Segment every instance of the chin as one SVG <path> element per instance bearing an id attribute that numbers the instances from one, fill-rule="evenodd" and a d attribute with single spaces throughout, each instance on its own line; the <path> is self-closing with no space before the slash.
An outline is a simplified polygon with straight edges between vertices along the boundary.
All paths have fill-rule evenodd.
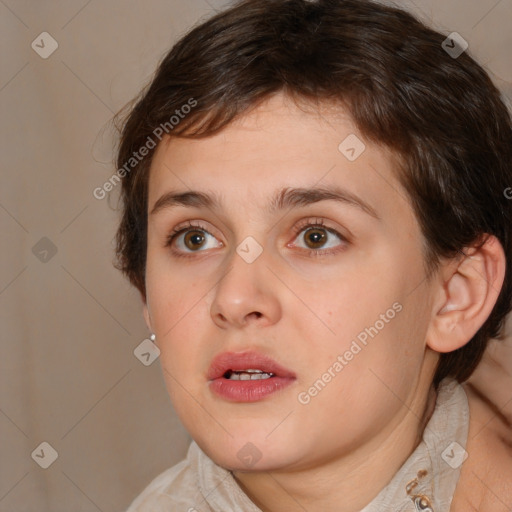
<path id="1" fill-rule="evenodd" d="M 223 440 L 211 440 L 196 441 L 203 451 L 218 465 L 228 470 L 246 472 L 277 470 L 295 463 L 297 458 L 297 443 L 286 444 L 283 438 L 276 435 L 274 439 L 265 439 L 266 434 L 261 434 L 267 430 L 258 429 L 257 433 L 253 436 L 249 434 L 245 436 L 239 435 L 232 438 L 226 434 Z"/>

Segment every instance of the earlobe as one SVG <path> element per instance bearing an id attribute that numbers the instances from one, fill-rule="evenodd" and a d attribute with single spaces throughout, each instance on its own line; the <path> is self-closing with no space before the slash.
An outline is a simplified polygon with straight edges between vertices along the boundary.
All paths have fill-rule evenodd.
<path id="1" fill-rule="evenodd" d="M 427 335 L 427 344 L 431 349 L 441 353 L 454 351 L 468 343 L 485 322 L 491 313 L 498 298 L 504 281 L 506 261 L 502 246 L 494 236 L 489 236 L 483 245 L 469 249 L 468 254 L 457 263 L 454 271 L 452 262 L 446 267 L 450 269 L 445 280 L 440 287 L 439 298 L 433 309 L 433 315 Z"/>

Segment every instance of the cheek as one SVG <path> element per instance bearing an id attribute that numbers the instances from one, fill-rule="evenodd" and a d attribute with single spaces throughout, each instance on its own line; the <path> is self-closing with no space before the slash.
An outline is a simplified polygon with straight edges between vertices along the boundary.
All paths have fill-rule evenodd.
<path id="1" fill-rule="evenodd" d="M 387 265 L 382 260 L 371 265 L 366 262 L 359 270 L 331 280 L 321 287 L 309 290 L 308 298 L 318 316 L 328 327 L 317 321 L 315 326 L 305 320 L 305 315 L 295 315 L 299 322 L 298 331 L 306 334 L 319 362 L 314 365 L 318 372 L 323 364 L 327 369 L 339 355 L 343 356 L 351 370 L 351 381 L 361 383 L 361 379 L 375 379 L 379 375 L 400 387 L 420 369 L 425 347 L 424 339 L 428 322 L 425 313 L 425 291 L 421 286 L 411 293 L 414 288 L 410 283 L 415 282 L 416 268 L 408 267 L 409 274 L 400 271 L 402 267 L 396 263 Z M 417 280 L 421 283 L 419 270 Z"/>
<path id="2" fill-rule="evenodd" d="M 146 267 L 146 286 L 148 301 L 151 307 L 152 318 L 155 323 L 155 329 L 167 333 L 189 315 L 195 315 L 195 306 L 208 290 L 207 285 L 190 270 L 183 271 L 182 267 L 174 264 L 171 257 L 163 250 L 149 250 Z"/>
<path id="3" fill-rule="evenodd" d="M 156 280 L 147 279 L 147 297 L 150 307 L 152 324 L 157 335 L 157 344 L 161 352 L 160 358 L 163 366 L 174 375 L 191 375 L 192 363 L 196 362 L 195 372 L 197 375 L 197 361 L 196 356 L 200 351 L 201 334 L 199 329 L 199 325 L 205 325 L 206 306 L 204 301 L 204 297 L 208 290 L 206 286 L 202 286 L 187 279 L 172 277 L 166 277 L 163 271 Z"/>
<path id="4" fill-rule="evenodd" d="M 392 275 L 376 262 L 361 261 L 358 267 L 354 266 L 348 271 L 333 273 L 329 279 L 322 279 L 316 283 L 295 281 L 294 293 L 310 308 L 304 308 L 303 302 L 295 301 L 295 314 L 296 321 L 304 326 L 310 324 L 312 329 L 316 327 L 317 333 L 322 333 L 321 339 L 327 337 L 334 343 L 344 344 L 347 340 L 352 339 L 378 322 L 379 331 L 393 321 L 398 314 L 393 305 L 401 295 L 401 284 L 396 275 Z M 383 324 L 380 318 L 383 313 L 387 322 Z M 313 321 L 316 325 L 311 325 Z"/>

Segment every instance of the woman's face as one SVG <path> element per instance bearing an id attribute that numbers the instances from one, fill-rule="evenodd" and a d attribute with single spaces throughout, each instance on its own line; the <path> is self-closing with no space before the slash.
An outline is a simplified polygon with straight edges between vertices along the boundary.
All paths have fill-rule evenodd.
<path id="1" fill-rule="evenodd" d="M 157 340 L 164 377 L 173 405 L 191 436 L 215 462 L 232 470 L 262 470 L 311 467 L 345 455 L 394 431 L 429 387 L 437 359 L 426 345 L 433 293 L 424 275 L 420 230 L 404 192 L 394 176 L 391 153 L 364 140 L 343 110 L 306 114 L 280 93 L 215 136 L 202 139 L 169 139 L 158 146 L 150 171 L 145 317 Z M 173 200 L 171 194 L 190 194 Z M 217 203 L 205 204 L 204 195 Z"/>

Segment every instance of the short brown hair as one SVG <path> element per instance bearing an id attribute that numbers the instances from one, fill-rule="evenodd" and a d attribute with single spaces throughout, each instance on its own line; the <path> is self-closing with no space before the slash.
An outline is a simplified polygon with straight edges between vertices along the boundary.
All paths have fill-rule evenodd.
<path id="1" fill-rule="evenodd" d="M 215 134 L 233 120 L 280 90 L 294 98 L 314 102 L 338 102 L 348 109 L 359 131 L 369 140 L 389 147 L 403 162 L 396 174 L 408 195 L 424 239 L 424 262 L 428 277 L 437 269 L 441 258 L 453 258 L 488 234 L 496 236 L 506 253 L 506 278 L 492 313 L 472 339 L 463 348 L 441 355 L 434 379 L 435 386 L 448 375 L 462 382 L 469 377 L 481 359 L 489 339 L 500 337 L 506 315 L 512 308 L 512 203 L 504 193 L 512 184 L 512 120 L 501 94 L 482 67 L 465 51 L 455 59 L 441 46 L 446 37 L 428 27 L 405 11 L 368 0 L 244 0 L 190 30 L 163 58 L 150 84 L 140 93 L 123 124 L 117 156 L 117 169 L 126 168 L 126 162 L 164 127 L 171 137 L 203 137 Z M 121 197 L 124 210 L 117 235 L 117 266 L 145 298 L 145 269 L 147 245 L 147 200 L 149 169 L 154 150 L 123 175 Z M 193 99 L 195 107 L 171 123 L 171 116 Z"/>

